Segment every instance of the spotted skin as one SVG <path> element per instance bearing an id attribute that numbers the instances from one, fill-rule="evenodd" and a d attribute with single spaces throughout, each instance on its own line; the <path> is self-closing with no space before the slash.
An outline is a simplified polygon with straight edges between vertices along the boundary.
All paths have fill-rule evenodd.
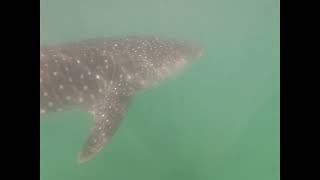
<path id="1" fill-rule="evenodd" d="M 78 159 L 80 163 L 86 162 L 95 156 L 104 146 L 108 142 L 119 126 L 126 112 L 133 95 L 140 90 L 148 88 L 173 74 L 183 68 L 190 60 L 197 59 L 201 54 L 201 49 L 194 47 L 187 43 L 153 37 L 146 37 L 130 36 L 132 37 L 109 38 L 95 39 L 57 45 L 44 46 L 40 48 L 40 118 L 51 112 L 61 111 L 73 106 L 81 106 L 92 114 L 94 121 L 92 129 L 88 138 L 79 154 Z"/>

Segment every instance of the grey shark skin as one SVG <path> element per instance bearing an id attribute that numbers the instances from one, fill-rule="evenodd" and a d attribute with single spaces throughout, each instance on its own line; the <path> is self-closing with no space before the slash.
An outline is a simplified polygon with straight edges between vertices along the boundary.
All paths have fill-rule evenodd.
<path id="1" fill-rule="evenodd" d="M 78 156 L 78 162 L 82 163 L 87 161 L 94 157 L 109 141 L 119 126 L 122 119 L 134 94 L 138 91 L 148 88 L 173 74 L 181 69 L 190 61 L 197 58 L 201 55 L 202 50 L 187 43 L 153 37 L 145 37 L 131 36 L 133 37 L 113 38 L 107 38 L 88 40 L 58 45 L 44 46 L 40 48 L 40 118 L 49 113 L 64 110 L 68 107 L 73 106 L 81 106 L 93 115 L 94 122 L 90 134 Z"/>

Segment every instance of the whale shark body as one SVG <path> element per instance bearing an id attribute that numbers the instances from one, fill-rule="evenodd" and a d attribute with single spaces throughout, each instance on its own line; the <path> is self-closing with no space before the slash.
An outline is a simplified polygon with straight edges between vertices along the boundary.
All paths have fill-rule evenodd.
<path id="1" fill-rule="evenodd" d="M 94 157 L 109 141 L 119 126 L 128 108 L 130 102 L 137 91 L 145 89 L 165 79 L 181 69 L 192 60 L 201 56 L 202 50 L 185 42 L 179 42 L 175 40 L 162 39 L 155 37 L 144 37 L 130 36 L 132 37 L 106 38 L 87 40 L 77 42 L 45 46 L 40 47 L 40 118 L 49 113 L 64 110 L 69 107 L 77 105 L 82 107 L 92 114 L 94 121 L 90 134 L 78 156 L 78 162 L 82 163 L 87 161 Z"/>

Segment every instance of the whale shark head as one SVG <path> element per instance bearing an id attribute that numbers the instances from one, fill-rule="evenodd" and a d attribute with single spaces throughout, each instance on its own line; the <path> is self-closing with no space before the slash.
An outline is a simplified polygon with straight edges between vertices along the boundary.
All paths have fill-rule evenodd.
<path id="1" fill-rule="evenodd" d="M 126 45 L 127 52 L 123 59 L 125 59 L 121 64 L 124 70 L 135 76 L 130 77 L 131 81 L 138 89 L 143 88 L 147 88 L 161 81 L 182 70 L 189 64 L 193 61 L 198 59 L 202 54 L 203 50 L 199 47 L 187 42 L 174 40 L 162 39 L 155 37 L 144 38 L 143 39 L 137 38 L 125 39 L 123 40 Z"/>

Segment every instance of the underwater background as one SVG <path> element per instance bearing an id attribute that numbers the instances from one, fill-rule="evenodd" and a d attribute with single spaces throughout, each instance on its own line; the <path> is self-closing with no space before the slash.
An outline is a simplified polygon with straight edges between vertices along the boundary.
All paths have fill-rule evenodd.
<path id="1" fill-rule="evenodd" d="M 41 0 L 40 15 L 41 44 L 60 43 L 92 38 L 128 35 L 158 35 L 192 41 L 203 46 L 204 55 L 183 72 L 158 86 L 147 91 L 139 92 L 134 98 L 121 126 L 109 144 L 93 159 L 82 165 L 77 164 L 76 158 L 89 132 L 92 119 L 88 113 L 77 109 L 50 115 L 41 121 L 40 138 L 40 180 L 129 180 L 212 180 L 273 180 L 280 179 L 280 122 L 280 24 L 280 3 L 276 0 Z"/>

